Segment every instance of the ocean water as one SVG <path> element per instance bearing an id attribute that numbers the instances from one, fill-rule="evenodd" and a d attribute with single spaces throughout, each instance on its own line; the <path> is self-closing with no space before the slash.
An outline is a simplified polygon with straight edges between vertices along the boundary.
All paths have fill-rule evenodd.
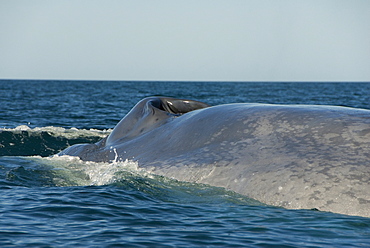
<path id="1" fill-rule="evenodd" d="M 149 174 L 139 169 L 136 164 L 129 161 L 108 164 L 102 163 L 84 162 L 72 157 L 49 157 L 69 146 L 78 143 L 94 143 L 108 135 L 117 122 L 142 98 L 157 95 L 198 100 L 213 105 L 238 102 L 334 105 L 370 109 L 370 83 L 322 83 L 182 82 L 56 81 L 42 81 L 0 80 L 0 247 L 370 247 L 370 218 L 343 215 L 311 210 L 290 210 L 265 205 L 247 197 L 218 187 L 182 182 Z"/>

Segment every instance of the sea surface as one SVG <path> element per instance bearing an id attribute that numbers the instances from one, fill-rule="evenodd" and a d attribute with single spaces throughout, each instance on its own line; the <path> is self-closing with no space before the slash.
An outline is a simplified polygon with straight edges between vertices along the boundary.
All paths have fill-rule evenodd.
<path id="1" fill-rule="evenodd" d="M 370 247 L 370 218 L 343 215 L 312 210 L 290 210 L 265 205 L 247 197 L 224 189 L 205 185 L 182 182 L 149 174 L 139 170 L 133 162 L 103 163 L 84 162 L 72 157 L 50 157 L 69 146 L 78 143 L 94 143 L 108 135 L 114 127 L 140 99 L 150 96 L 165 96 L 197 100 L 213 105 L 242 102 L 257 103 L 334 105 L 370 109 L 370 83 L 337 83 L 221 82 L 155 82 L 83 81 L 0 80 L 0 247 Z"/>

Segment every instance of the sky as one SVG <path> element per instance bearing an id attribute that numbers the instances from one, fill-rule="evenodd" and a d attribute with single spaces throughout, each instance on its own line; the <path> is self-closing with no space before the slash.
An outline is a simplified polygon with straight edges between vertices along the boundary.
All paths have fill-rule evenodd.
<path id="1" fill-rule="evenodd" d="M 45 79 L 68 80 L 139 80 L 164 81 L 370 81 L 370 0 L 188 0 L 184 1 L 176 0 L 103 0 L 52 0 L 0 0 L 0 79 Z"/>

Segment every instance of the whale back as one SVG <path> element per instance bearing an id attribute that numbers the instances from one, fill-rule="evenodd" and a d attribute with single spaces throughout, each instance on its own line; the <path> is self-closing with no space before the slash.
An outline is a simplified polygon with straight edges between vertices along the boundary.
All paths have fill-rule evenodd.
<path id="1" fill-rule="evenodd" d="M 145 134 L 115 146 L 121 160 L 130 159 L 138 162 L 140 167 L 153 173 L 183 181 L 202 183 L 225 188 L 243 194 L 267 204 L 296 209 L 309 209 L 314 208 L 325 211 L 370 217 L 370 111 L 343 107 L 252 104 L 229 104 L 202 109 L 185 114 Z M 110 152 L 110 161 L 114 159 L 114 153 Z"/>

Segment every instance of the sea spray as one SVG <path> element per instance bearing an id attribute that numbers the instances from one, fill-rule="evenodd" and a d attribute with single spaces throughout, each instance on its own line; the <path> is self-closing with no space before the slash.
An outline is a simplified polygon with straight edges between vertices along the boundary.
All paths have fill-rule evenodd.
<path id="1" fill-rule="evenodd" d="M 81 161 L 78 157 L 68 156 L 56 156 L 58 155 L 46 158 L 38 158 L 34 157 L 34 159 L 42 159 L 40 162 L 50 167 L 51 170 L 58 171 L 55 180 L 55 186 L 99 186 L 111 184 L 120 179 L 115 175 L 119 172 L 121 177 L 123 173 L 128 175 L 140 173 L 136 162 L 125 161 L 110 163 L 100 163 L 88 161 Z M 61 185 L 60 182 L 64 182 Z"/>

